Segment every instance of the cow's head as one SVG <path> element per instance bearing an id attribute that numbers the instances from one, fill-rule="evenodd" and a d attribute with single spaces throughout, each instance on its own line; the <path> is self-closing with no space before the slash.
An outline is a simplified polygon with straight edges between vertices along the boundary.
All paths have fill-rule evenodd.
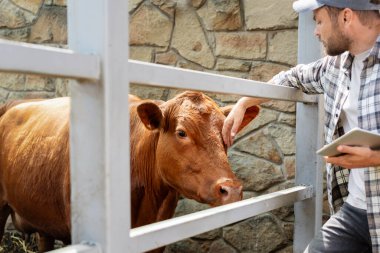
<path id="1" fill-rule="evenodd" d="M 223 142 L 221 133 L 224 120 L 231 107 L 223 108 L 218 107 L 216 103 L 202 93 L 196 92 L 185 92 L 160 105 L 150 102 L 141 103 L 137 109 L 138 115 L 147 129 L 160 132 L 156 152 L 156 162 L 157 172 L 165 183 L 186 197 L 215 206 L 241 200 L 242 196 L 242 186 L 231 170 L 226 153 L 226 147 Z M 249 120 L 245 119 L 242 124 L 248 124 L 258 113 L 259 107 L 250 108 Z"/>

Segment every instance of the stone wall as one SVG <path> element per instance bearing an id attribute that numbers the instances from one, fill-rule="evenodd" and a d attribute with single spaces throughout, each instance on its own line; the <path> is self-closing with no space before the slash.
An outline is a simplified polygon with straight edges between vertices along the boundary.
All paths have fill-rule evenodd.
<path id="1" fill-rule="evenodd" d="M 67 33 L 66 0 L 2 0 L 0 3 L 0 38 L 25 42 L 48 45 L 58 47 L 66 47 L 67 41 Z M 68 81 L 63 79 L 50 78 L 42 77 L 35 75 L 0 73 L 0 103 L 8 100 L 22 98 L 45 98 L 59 96 L 63 96 L 68 94 Z"/>
<path id="2" fill-rule="evenodd" d="M 267 81 L 275 74 L 296 64 L 297 54 L 297 26 L 298 16 L 291 8 L 293 0 L 135 0 L 129 0 L 130 24 L 130 58 L 143 61 L 255 80 Z M 280 101 L 272 101 L 263 105 L 261 115 L 241 133 L 237 136 L 237 140 L 229 152 L 230 161 L 237 175 L 244 183 L 244 198 L 252 197 L 290 187 L 294 185 L 295 163 L 295 103 Z M 292 243 L 294 222 L 293 207 L 289 206 L 222 228 L 171 245 L 166 248 L 166 253 L 203 252 L 215 253 L 226 252 L 292 252 Z M 0 38 L 60 47 L 67 47 L 66 0 L 1 0 L 0 5 Z M 63 79 L 47 78 L 34 75 L 0 73 L 0 103 L 9 99 L 28 97 L 52 97 L 69 95 L 68 81 Z M 145 98 L 161 99 L 166 100 L 177 94 L 179 90 L 143 86 L 131 84 L 130 92 Z M 209 207 L 184 198 L 179 203 L 176 216 L 204 209 Z M 236 96 L 208 93 L 220 105 L 233 104 L 240 97 Z"/>

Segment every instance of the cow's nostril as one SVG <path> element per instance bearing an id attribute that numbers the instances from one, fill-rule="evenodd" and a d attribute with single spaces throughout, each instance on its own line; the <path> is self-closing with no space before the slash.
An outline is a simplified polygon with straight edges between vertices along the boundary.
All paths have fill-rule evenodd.
<path id="1" fill-rule="evenodd" d="M 223 195 L 228 195 L 228 193 L 227 189 L 225 189 L 222 185 L 220 188 L 220 193 Z"/>

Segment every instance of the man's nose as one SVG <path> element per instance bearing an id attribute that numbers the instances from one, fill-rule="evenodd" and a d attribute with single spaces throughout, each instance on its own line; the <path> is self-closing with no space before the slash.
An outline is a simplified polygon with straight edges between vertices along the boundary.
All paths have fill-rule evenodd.
<path id="1" fill-rule="evenodd" d="M 319 30 L 317 27 L 314 29 L 314 35 L 319 39 L 320 39 L 320 35 Z"/>

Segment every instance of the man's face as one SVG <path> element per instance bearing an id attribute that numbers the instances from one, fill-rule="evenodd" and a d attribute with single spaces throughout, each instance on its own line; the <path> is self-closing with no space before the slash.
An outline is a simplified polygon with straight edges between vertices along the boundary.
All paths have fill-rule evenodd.
<path id="1" fill-rule="evenodd" d="M 327 55 L 335 56 L 341 54 L 349 49 L 351 42 L 349 38 L 342 32 L 341 26 L 339 23 L 339 17 L 335 20 L 332 21 L 326 7 L 322 7 L 314 11 L 314 19 L 316 23 L 316 27 L 314 32 L 315 34 L 324 46 Z"/>

